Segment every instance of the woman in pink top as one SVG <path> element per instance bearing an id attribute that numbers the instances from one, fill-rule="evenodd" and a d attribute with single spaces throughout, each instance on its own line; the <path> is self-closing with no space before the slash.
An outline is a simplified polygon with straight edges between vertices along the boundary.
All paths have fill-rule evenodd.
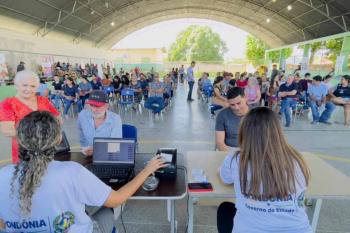
<path id="1" fill-rule="evenodd" d="M 260 85 L 259 87 L 258 80 L 254 77 L 250 77 L 252 78 L 249 78 L 247 87 L 245 89 L 245 95 L 248 101 L 248 104 L 250 108 L 258 107 L 260 102 L 261 96 Z"/>

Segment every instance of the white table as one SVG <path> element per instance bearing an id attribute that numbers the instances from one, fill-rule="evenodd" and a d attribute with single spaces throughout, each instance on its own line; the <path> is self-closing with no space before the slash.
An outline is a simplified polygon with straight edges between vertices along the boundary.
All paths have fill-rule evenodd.
<path id="1" fill-rule="evenodd" d="M 311 173 L 311 179 L 307 190 L 306 197 L 316 200 L 316 203 L 311 224 L 313 232 L 316 232 L 320 211 L 323 199 L 350 199 L 350 178 L 315 155 L 311 153 L 302 153 Z M 227 152 L 205 151 L 189 151 L 185 157 L 185 165 L 188 171 L 187 178 L 187 182 L 194 182 L 192 175 L 192 169 L 198 168 L 203 169 L 205 174 L 212 185 L 214 190 L 212 192 L 198 193 L 188 192 L 189 198 L 188 209 L 189 213 L 188 220 L 188 233 L 193 233 L 193 225 L 194 205 L 197 199 L 202 198 L 235 198 L 233 186 L 223 184 L 220 180 L 217 172 L 219 167 L 227 154 Z"/>

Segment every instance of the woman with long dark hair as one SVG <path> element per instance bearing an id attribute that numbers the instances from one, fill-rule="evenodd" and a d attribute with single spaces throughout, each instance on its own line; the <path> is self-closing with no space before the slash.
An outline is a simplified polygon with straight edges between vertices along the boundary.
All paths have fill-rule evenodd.
<path id="1" fill-rule="evenodd" d="M 110 208 L 116 207 L 123 203 L 136 192 L 150 174 L 165 165 L 159 157 L 152 159 L 144 169 L 131 181 L 117 191 L 113 190 L 80 164 L 73 162 L 64 162 L 54 161 L 55 148 L 60 142 L 62 138 L 60 123 L 51 113 L 35 111 L 26 116 L 19 124 L 17 131 L 17 138 L 19 145 L 19 163 L 15 165 L 8 165 L 0 170 L 0 198 L 1 232 L 16 232 L 28 229 L 37 232 L 69 232 L 102 233 L 112 232 L 113 226 L 113 213 Z M 85 212 L 85 205 L 94 206 L 105 206 L 92 215 L 92 220 Z M 4 229 L 1 223 L 4 222 L 8 223 Z"/>
<path id="2" fill-rule="evenodd" d="M 300 233 L 310 233 L 312 232 L 304 206 L 304 195 L 309 182 L 310 174 L 307 166 L 300 153 L 287 143 L 285 139 L 278 119 L 276 115 L 271 109 L 263 107 L 258 107 L 249 111 L 241 123 L 238 140 L 240 148 L 235 154 L 229 154 L 224 160 L 220 169 L 220 176 L 222 181 L 227 184 L 233 184 L 236 196 L 236 203 L 225 202 L 220 205 L 218 209 L 217 221 L 219 233 L 263 233 L 267 232 Z"/>

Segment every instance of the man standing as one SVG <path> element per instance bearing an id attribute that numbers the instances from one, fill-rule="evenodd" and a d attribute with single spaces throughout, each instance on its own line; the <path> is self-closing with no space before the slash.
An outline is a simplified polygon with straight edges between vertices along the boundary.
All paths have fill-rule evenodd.
<path id="1" fill-rule="evenodd" d="M 293 75 L 289 75 L 286 82 L 281 85 L 279 89 L 279 96 L 282 100 L 281 105 L 281 113 L 285 114 L 286 122 L 285 127 L 290 127 L 291 121 L 291 110 L 295 108 L 296 104 L 296 100 L 295 100 L 297 92 L 297 85 L 294 81 L 294 77 Z"/>
<path id="2" fill-rule="evenodd" d="M 331 115 L 331 113 L 334 109 L 333 105 L 327 105 L 326 102 L 326 97 L 328 93 L 328 89 L 326 85 L 322 83 L 321 84 L 322 78 L 322 77 L 318 75 L 313 78 L 313 83 L 309 86 L 308 90 L 309 98 L 309 102 L 312 112 L 313 120 L 310 124 L 315 124 L 320 121 L 320 117 L 319 108 L 325 105 L 325 109 L 323 113 L 321 114 Z M 329 124 L 329 122 L 323 120 L 324 123 Z"/>
<path id="3" fill-rule="evenodd" d="M 232 87 L 227 93 L 227 99 L 229 106 L 221 111 L 218 115 L 216 121 L 216 148 L 220 151 L 228 151 L 228 150 L 238 146 L 238 131 L 240 122 L 243 116 L 247 114 L 249 110 L 248 104 L 244 94 L 244 89 L 239 87 Z"/>
<path id="4" fill-rule="evenodd" d="M 184 81 L 184 65 L 181 65 L 180 69 L 179 70 L 180 78 L 180 82 L 183 83 Z"/>
<path id="5" fill-rule="evenodd" d="M 278 75 L 277 64 L 273 64 L 272 67 L 271 75 L 270 79 L 270 83 L 274 83 L 274 81 L 277 75 Z"/>
<path id="6" fill-rule="evenodd" d="M 195 67 L 195 61 L 193 61 L 192 60 L 191 65 L 187 70 L 187 79 L 189 86 L 189 90 L 188 94 L 187 101 L 194 101 L 194 99 L 192 99 L 192 93 L 195 80 L 194 77 L 194 72 L 193 68 Z"/>
<path id="7" fill-rule="evenodd" d="M 80 144 L 82 152 L 86 155 L 90 156 L 93 152 L 93 137 L 101 137 L 122 138 L 122 122 L 120 116 L 108 110 L 109 105 L 108 102 L 108 96 L 101 90 L 95 90 L 90 93 L 89 98 L 85 103 L 90 105 L 90 108 L 81 111 L 78 118 L 78 127 Z"/>

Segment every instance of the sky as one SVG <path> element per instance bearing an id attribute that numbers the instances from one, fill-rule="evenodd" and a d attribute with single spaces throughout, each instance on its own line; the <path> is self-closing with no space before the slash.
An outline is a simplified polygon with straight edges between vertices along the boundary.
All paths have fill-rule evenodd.
<path id="1" fill-rule="evenodd" d="M 146 27 L 130 34 L 113 46 L 114 49 L 123 48 L 160 48 L 164 47 L 169 48 L 171 44 L 175 41 L 177 35 L 191 25 L 208 25 L 212 30 L 220 35 L 223 41 L 225 41 L 229 51 L 225 55 L 225 59 L 240 58 L 245 58 L 245 49 L 246 37 L 250 34 L 240 29 L 224 23 L 210 20 L 189 18 L 187 19 L 180 19 L 161 22 Z"/>

